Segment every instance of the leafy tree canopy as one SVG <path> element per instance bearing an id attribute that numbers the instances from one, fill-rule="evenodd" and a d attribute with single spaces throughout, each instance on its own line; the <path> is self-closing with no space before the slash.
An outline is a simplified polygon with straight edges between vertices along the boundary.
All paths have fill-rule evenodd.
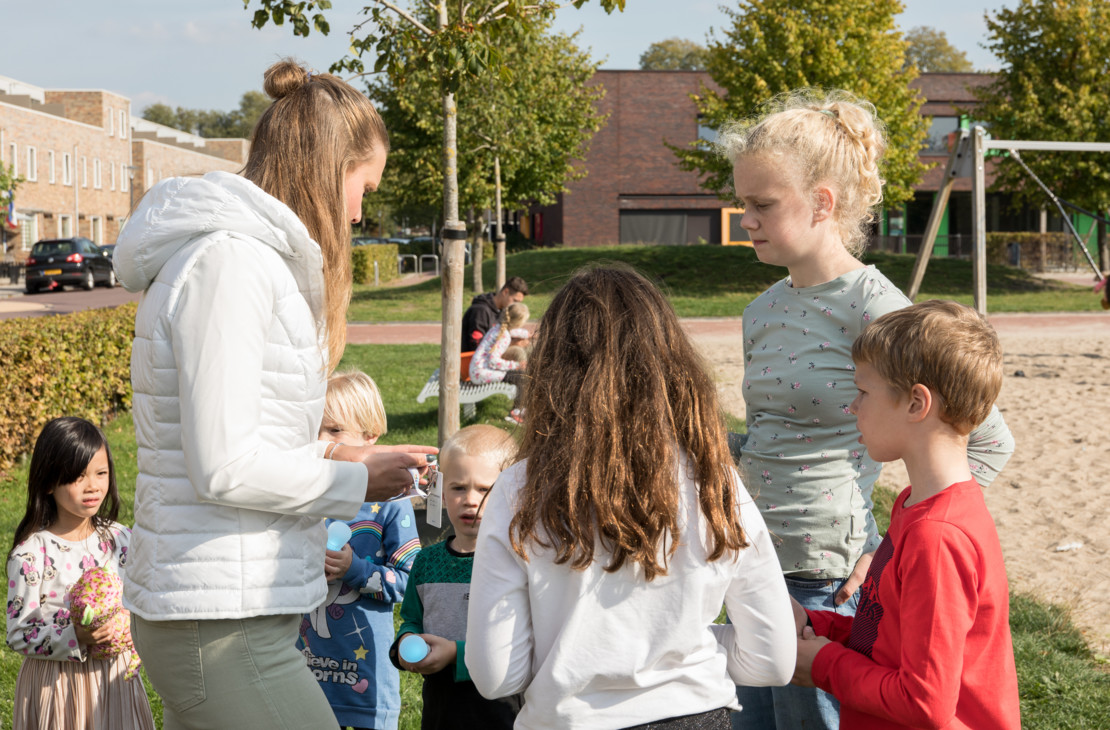
<path id="1" fill-rule="evenodd" d="M 898 0 L 739 0 L 739 9 L 725 9 L 732 21 L 719 39 L 710 37 L 708 71 L 722 92 L 704 87 L 694 98 L 702 125 L 720 129 L 728 121 L 758 115 L 760 106 L 778 94 L 803 87 L 847 90 L 874 104 L 887 127 L 888 149 L 884 166 L 884 203 L 890 207 L 909 198 L 924 169 L 917 156 L 927 132 L 925 120 L 917 113 L 923 100 L 908 86 L 918 71 L 904 66 L 905 43 L 893 19 L 904 7 Z M 704 174 L 703 187 L 716 191 L 724 199 L 733 198 L 730 163 L 709 146 L 696 144 L 689 148 L 673 148 L 683 168 Z"/>
<path id="2" fill-rule="evenodd" d="M 189 109 L 182 107 L 172 108 L 166 104 L 156 103 L 145 108 L 142 115 L 144 119 L 207 138 L 249 138 L 255 123 L 272 101 L 261 91 L 247 91 L 241 98 L 239 108 L 229 112 Z"/>
<path id="3" fill-rule="evenodd" d="M 585 174 L 573 162 L 584 157 L 589 140 L 603 121 L 594 104 L 604 89 L 588 83 L 598 66 L 576 46 L 573 36 L 549 33 L 549 20 L 539 19 L 517 26 L 501 37 L 501 52 L 514 59 L 511 84 L 491 69 L 467 84 L 468 93 L 459 96 L 457 115 L 459 209 L 484 209 L 493 203 L 494 157 L 500 159 L 504 204 L 518 208 L 531 201 L 551 203 L 567 182 Z M 443 126 L 440 80 L 434 70 L 400 60 L 410 70 L 399 80 L 383 75 L 368 84 L 369 96 L 375 101 L 391 134 L 391 152 L 380 193 L 399 213 L 427 216 L 442 198 Z"/>
<path id="4" fill-rule="evenodd" d="M 640 57 L 640 68 L 644 70 L 703 70 L 707 67 L 708 53 L 706 47 L 689 40 L 675 37 L 651 44 L 648 48 Z"/>
<path id="5" fill-rule="evenodd" d="M 965 52 L 958 49 L 950 44 L 944 32 L 927 26 L 918 26 L 907 32 L 905 38 L 907 43 L 906 64 L 915 66 L 921 72 L 972 72 L 973 67 Z"/>
<path id="6" fill-rule="evenodd" d="M 988 37 L 987 46 L 1003 65 L 993 84 L 976 93 L 982 104 L 975 111 L 975 116 L 989 122 L 991 134 L 997 139 L 1098 142 L 1110 141 L 1110 6 L 1103 0 L 1022 0 L 1013 9 L 1000 9 L 993 17 L 987 16 Z M 1110 210 L 1110 155 L 1073 152 L 1023 152 L 1022 158 L 1057 196 L 1093 210 Z M 1019 201 L 1039 206 L 1046 200 L 1020 167 L 1012 161 L 999 164 L 995 187 L 1019 192 Z"/>

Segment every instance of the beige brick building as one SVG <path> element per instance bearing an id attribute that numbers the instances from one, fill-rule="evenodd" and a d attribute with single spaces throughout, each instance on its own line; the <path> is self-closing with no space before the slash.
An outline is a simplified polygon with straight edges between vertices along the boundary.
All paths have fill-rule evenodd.
<path id="1" fill-rule="evenodd" d="M 132 117 L 131 100 L 104 90 L 47 90 L 0 75 L 0 160 L 25 179 L 14 194 L 18 232 L 7 234 L 1 255 L 23 259 L 33 243 L 44 238 L 84 236 L 99 244 L 113 243 L 132 206 L 151 185 L 164 177 L 201 174 L 214 170 L 238 171 L 246 160 L 247 140 L 209 140 Z"/>

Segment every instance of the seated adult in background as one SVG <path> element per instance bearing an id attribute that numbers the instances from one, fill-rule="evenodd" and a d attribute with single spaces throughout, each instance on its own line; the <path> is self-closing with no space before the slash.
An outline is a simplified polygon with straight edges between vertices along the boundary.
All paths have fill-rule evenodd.
<path id="1" fill-rule="evenodd" d="M 486 293 L 475 296 L 463 316 L 461 352 L 472 352 L 476 350 L 486 332 L 498 322 L 502 311 L 511 304 L 521 302 L 528 293 L 528 286 L 522 278 L 514 276 L 509 278 L 501 289 L 495 293 Z"/>

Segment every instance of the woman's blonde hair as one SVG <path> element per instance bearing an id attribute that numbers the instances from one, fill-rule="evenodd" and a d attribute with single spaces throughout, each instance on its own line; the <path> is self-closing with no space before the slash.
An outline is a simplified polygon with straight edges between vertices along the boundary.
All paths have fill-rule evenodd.
<path id="1" fill-rule="evenodd" d="M 286 59 L 272 65 L 265 73 L 264 90 L 274 101 L 260 117 L 252 133 L 249 156 L 242 174 L 265 191 L 287 205 L 301 220 L 322 251 L 325 287 L 328 369 L 335 369 L 346 344 L 346 313 L 351 293 L 350 227 L 346 209 L 345 178 L 349 168 L 388 152 L 388 135 L 382 119 L 368 99 L 338 77 L 324 73 L 310 73 L 293 60 Z"/>
<path id="2" fill-rule="evenodd" d="M 527 322 L 530 315 L 527 305 L 521 302 L 515 302 L 506 307 L 501 316 L 500 321 L 503 326 L 508 329 L 515 329 L 520 327 Z"/>
<path id="3" fill-rule="evenodd" d="M 835 190 L 837 197 L 834 213 L 846 250 L 857 256 L 864 251 L 868 228 L 882 199 L 883 180 L 879 166 L 886 147 L 884 127 L 873 106 L 845 91 L 835 90 L 800 89 L 777 96 L 768 103 L 759 117 L 730 123 L 722 130 L 717 144 L 722 153 L 742 172 L 741 159 L 767 155 L 778 162 L 791 161 L 784 174 L 793 175 L 801 190 L 810 193 L 823 184 Z"/>
<path id="4" fill-rule="evenodd" d="M 698 486 L 698 505 L 708 527 L 708 558 L 711 562 L 748 545 L 739 517 L 737 495 L 715 386 L 667 300 L 645 277 L 627 267 L 580 271 L 556 294 L 539 327 L 529 367 L 520 458 L 527 459 L 526 479 L 509 532 L 514 550 L 525 560 L 529 541 L 555 551 L 555 562 L 581 571 L 593 563 L 598 543 L 609 555 L 605 570 L 613 573 L 629 562 L 641 566 L 648 581 L 667 573 L 667 562 L 681 539 L 700 539 L 681 534 L 685 525 L 680 520 L 679 456 L 686 455 Z"/>
<path id="5" fill-rule="evenodd" d="M 379 389 L 371 377 L 361 371 L 354 370 L 336 373 L 328 378 L 323 421 L 341 426 L 346 430 L 355 430 L 376 439 L 387 432 L 387 418 Z"/>

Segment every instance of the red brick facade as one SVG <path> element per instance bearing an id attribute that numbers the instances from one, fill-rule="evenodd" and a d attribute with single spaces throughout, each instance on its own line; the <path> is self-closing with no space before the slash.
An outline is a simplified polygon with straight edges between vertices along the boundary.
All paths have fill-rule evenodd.
<path id="1" fill-rule="evenodd" d="M 169 176 L 201 174 L 213 170 L 239 171 L 246 159 L 247 140 L 207 140 L 132 118 L 130 99 L 103 90 L 47 90 L 0 77 L 0 160 L 26 179 L 14 193 L 18 232 L 6 234 L 4 256 L 23 259 L 33 243 L 44 238 L 84 236 L 101 245 L 114 243 L 130 209 L 152 182 Z M 133 125 L 143 126 L 145 133 L 136 136 Z"/>

